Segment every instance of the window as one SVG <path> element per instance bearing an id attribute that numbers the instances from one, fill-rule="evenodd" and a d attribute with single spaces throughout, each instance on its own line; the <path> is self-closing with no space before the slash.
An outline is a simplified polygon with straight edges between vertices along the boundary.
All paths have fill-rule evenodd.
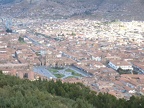
<path id="1" fill-rule="evenodd" d="M 23 78 L 27 78 L 26 79 L 28 78 L 28 73 L 24 73 Z"/>

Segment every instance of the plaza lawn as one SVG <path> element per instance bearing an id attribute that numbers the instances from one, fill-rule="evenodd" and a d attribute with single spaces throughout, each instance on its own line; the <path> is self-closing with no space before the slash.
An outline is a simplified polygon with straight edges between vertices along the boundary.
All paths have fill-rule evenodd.
<path id="1" fill-rule="evenodd" d="M 61 67 L 54 67 L 51 69 L 62 70 L 65 68 Z"/>
<path id="2" fill-rule="evenodd" d="M 71 72 L 73 76 L 83 77 L 82 76 L 82 75 L 78 73 L 77 74 L 74 70 L 70 69 L 67 69 L 64 71 Z"/>
<path id="3" fill-rule="evenodd" d="M 53 74 L 58 78 L 62 78 L 66 75 L 61 74 Z"/>
<path id="4" fill-rule="evenodd" d="M 77 76 L 82 77 L 82 75 L 78 73 L 74 72 L 72 72 L 73 77 L 74 76 Z"/>
<path id="5" fill-rule="evenodd" d="M 52 73 L 57 73 L 58 71 L 59 70 L 52 68 L 47 69 Z"/>
<path id="6" fill-rule="evenodd" d="M 73 72 L 75 73 L 75 71 L 71 69 L 67 68 L 69 69 L 67 69 L 64 71 L 70 72 L 74 73 Z"/>
<path id="7" fill-rule="evenodd" d="M 57 68 L 53 67 L 52 68 L 48 68 L 49 71 L 54 75 L 56 75 L 54 76 L 58 78 L 62 78 L 66 75 L 63 74 L 60 74 L 59 71 L 65 69 L 63 68 L 59 68 L 55 67 Z M 82 77 L 82 75 L 69 68 L 64 71 L 69 72 L 71 73 L 71 77 Z"/>

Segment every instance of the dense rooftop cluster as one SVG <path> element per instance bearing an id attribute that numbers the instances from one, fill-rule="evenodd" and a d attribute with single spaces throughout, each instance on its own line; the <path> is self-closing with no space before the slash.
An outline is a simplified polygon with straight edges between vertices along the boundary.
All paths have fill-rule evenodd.
<path id="1" fill-rule="evenodd" d="M 52 79 L 46 75 L 47 71 L 46 67 L 52 66 L 65 67 L 70 66 L 76 70 L 83 72 L 84 76 L 86 75 L 88 77 L 74 78 L 62 78 L 61 80 L 65 82 L 72 82 L 70 83 L 80 82 L 88 86 L 93 90 L 98 92 L 102 92 L 109 93 L 116 96 L 118 98 L 124 98 L 129 99 L 133 95 L 143 95 L 144 91 L 144 83 L 143 85 L 144 78 L 143 73 L 144 75 L 144 44 L 143 29 L 144 27 L 143 22 L 134 21 L 130 22 L 112 21 L 111 22 L 107 21 L 81 20 L 67 19 L 69 20 L 44 20 L 40 21 L 39 19 L 35 20 L 29 19 L 16 19 L 18 20 L 13 20 L 16 25 L 11 28 L 16 31 L 13 33 L 7 33 L 1 30 L 0 35 L 0 44 L 1 42 L 0 51 L 0 69 L 3 70 L 3 73 L 18 76 L 21 78 L 28 78 L 31 80 L 44 79 Z M 38 74 L 35 67 L 39 67 L 44 68 Z"/>

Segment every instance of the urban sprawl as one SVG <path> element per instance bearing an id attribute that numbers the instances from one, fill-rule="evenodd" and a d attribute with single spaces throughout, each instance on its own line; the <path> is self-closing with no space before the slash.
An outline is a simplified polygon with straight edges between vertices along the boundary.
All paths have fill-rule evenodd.
<path id="1" fill-rule="evenodd" d="M 30 19 L 8 19 L 2 18 L 0 25 L 0 69 L 4 74 L 13 75 L 22 78 L 28 79 L 32 81 L 40 79 L 43 80 L 59 79 L 63 82 L 75 83 L 80 82 L 89 87 L 94 91 L 112 94 L 118 98 L 122 98 L 129 99 L 133 95 L 144 95 L 144 30 L 144 22 L 136 21 L 128 22 L 116 21 L 118 20 L 110 21 L 99 21 L 86 19 L 84 20 L 76 19 L 46 20 L 36 19 L 38 20 Z"/>

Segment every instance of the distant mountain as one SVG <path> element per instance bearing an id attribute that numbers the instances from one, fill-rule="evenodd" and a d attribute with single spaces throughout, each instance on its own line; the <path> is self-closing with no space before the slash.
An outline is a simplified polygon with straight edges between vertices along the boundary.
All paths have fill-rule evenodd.
<path id="1" fill-rule="evenodd" d="M 31 17 L 35 18 L 39 17 L 44 18 L 66 18 L 78 16 L 79 17 L 88 17 L 100 19 L 108 19 L 112 20 L 114 19 L 133 20 L 144 20 L 144 0 L 0 0 L 0 3 L 3 4 L 4 7 L 0 8 L 1 15 L 5 15 L 8 14 L 13 16 L 14 17 Z M 10 6 L 4 6 L 8 3 L 12 3 L 12 5 Z"/>
<path id="2" fill-rule="evenodd" d="M 93 12 L 94 15 L 96 15 L 101 18 L 112 19 L 116 19 L 131 20 L 144 20 L 144 0 L 103 0 L 103 3 L 100 5 L 99 5 L 98 9 Z"/>

